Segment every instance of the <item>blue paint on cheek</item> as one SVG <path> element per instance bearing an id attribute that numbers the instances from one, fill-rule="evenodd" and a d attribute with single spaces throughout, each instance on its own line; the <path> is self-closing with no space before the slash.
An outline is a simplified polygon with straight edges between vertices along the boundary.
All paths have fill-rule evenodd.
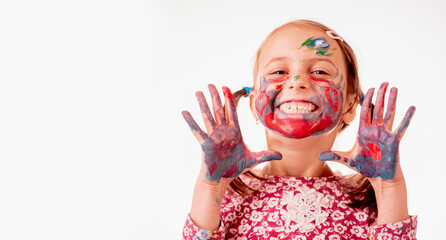
<path id="1" fill-rule="evenodd" d="M 344 78 L 343 74 L 341 74 L 340 81 L 336 86 L 337 88 L 341 90 L 342 93 L 345 89 L 346 85 L 347 84 L 343 84 L 344 80 Z"/>
<path id="2" fill-rule="evenodd" d="M 332 80 L 336 79 L 339 75 L 339 72 L 336 72 L 332 79 Z"/>

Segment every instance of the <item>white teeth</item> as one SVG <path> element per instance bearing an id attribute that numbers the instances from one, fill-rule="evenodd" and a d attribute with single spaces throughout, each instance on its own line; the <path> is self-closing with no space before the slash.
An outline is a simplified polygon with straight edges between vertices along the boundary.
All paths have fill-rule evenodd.
<path id="1" fill-rule="evenodd" d="M 289 113 L 309 113 L 314 111 L 315 109 L 315 105 L 312 104 L 307 102 L 288 102 L 280 105 L 280 109 L 282 112 Z"/>

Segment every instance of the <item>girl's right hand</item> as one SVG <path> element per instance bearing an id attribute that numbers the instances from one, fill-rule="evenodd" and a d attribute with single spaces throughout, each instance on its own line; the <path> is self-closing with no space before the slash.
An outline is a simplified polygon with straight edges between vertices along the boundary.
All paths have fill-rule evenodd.
<path id="1" fill-rule="evenodd" d="M 214 117 L 211 113 L 206 100 L 202 92 L 198 91 L 196 95 L 201 111 L 207 133 L 200 128 L 188 111 L 183 111 L 182 114 L 189 126 L 192 132 L 202 147 L 204 159 L 203 170 L 204 170 L 206 179 L 212 183 L 219 184 L 221 179 L 225 178 L 229 180 L 238 176 L 246 169 L 250 169 L 259 163 L 266 161 L 279 160 L 283 157 L 279 152 L 273 151 L 251 152 L 246 146 L 242 138 L 237 116 L 236 109 L 231 92 L 228 87 L 223 87 L 223 91 L 225 98 L 225 108 L 223 108 L 217 89 L 214 85 L 209 84 L 209 89 L 212 98 Z"/>

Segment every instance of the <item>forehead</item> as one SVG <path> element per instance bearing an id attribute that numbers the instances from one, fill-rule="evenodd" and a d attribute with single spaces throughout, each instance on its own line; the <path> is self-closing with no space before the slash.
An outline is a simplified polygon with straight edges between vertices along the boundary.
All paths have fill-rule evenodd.
<path id="1" fill-rule="evenodd" d="M 312 59 L 328 59 L 334 63 L 339 70 L 345 69 L 345 64 L 344 57 L 337 42 L 329 37 L 325 32 L 315 28 L 302 26 L 303 27 L 291 26 L 280 30 L 273 35 L 266 43 L 263 48 L 259 57 L 259 68 L 261 69 L 273 58 L 285 57 L 290 59 L 294 59 L 298 61 Z M 310 51 L 309 47 L 301 45 L 310 38 L 314 39 L 323 38 L 329 45 L 328 52 L 324 55 L 316 54 L 315 51 Z M 325 56 L 330 53 L 332 55 Z"/>

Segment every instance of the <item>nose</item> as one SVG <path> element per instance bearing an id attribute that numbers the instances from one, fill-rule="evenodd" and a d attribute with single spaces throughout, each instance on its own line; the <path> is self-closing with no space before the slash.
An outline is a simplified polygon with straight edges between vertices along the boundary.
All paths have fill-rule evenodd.
<path id="1" fill-rule="evenodd" d="M 289 81 L 289 85 L 287 87 L 290 89 L 296 89 L 294 90 L 301 89 L 308 89 L 310 86 L 310 84 L 307 78 L 300 75 L 296 75 Z"/>

